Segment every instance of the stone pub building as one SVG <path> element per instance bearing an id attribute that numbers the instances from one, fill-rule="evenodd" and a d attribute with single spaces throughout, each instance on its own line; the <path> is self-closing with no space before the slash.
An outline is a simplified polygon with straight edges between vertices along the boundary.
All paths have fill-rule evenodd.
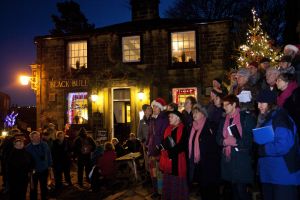
<path id="1" fill-rule="evenodd" d="M 87 33 L 73 35 L 53 36 L 39 36 L 35 38 L 37 53 L 36 63 L 31 65 L 33 78 L 36 89 L 37 115 L 37 127 L 42 127 L 50 122 L 57 124 L 59 129 L 63 129 L 65 124 L 81 124 L 92 130 L 106 130 L 102 131 L 95 131 L 95 137 L 110 137 L 126 138 L 129 132 L 136 132 L 141 112 L 142 105 L 150 102 L 157 97 L 162 97 L 168 102 L 174 102 L 182 106 L 186 96 L 192 95 L 202 101 L 208 97 L 212 79 L 224 74 L 226 64 L 228 60 L 230 51 L 230 21 L 218 21 L 206 23 L 194 20 L 163 19 L 159 17 L 159 0 L 131 0 L 132 14 L 132 21 L 95 29 Z"/>

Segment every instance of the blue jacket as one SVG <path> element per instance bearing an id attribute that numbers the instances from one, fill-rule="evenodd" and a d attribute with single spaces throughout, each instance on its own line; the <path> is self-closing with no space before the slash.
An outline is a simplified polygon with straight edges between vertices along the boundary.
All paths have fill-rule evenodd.
<path id="1" fill-rule="evenodd" d="M 269 183 L 283 185 L 295 185 L 300 184 L 300 171 L 296 171 L 295 173 L 290 173 L 286 163 L 285 158 L 293 146 L 294 145 L 296 133 L 294 129 L 294 123 L 289 117 L 285 111 L 281 109 L 276 109 L 278 110 L 273 111 L 262 126 L 272 125 L 274 132 L 274 141 L 270 142 L 263 145 L 259 145 L 258 153 L 259 153 L 258 167 L 261 183 Z"/>
<path id="2" fill-rule="evenodd" d="M 34 145 L 31 143 L 27 145 L 26 150 L 31 154 L 33 158 L 35 163 L 34 168 L 37 172 L 41 172 L 47 170 L 52 164 L 52 159 L 50 150 L 46 142 L 41 141 L 39 144 L 35 145 Z"/>

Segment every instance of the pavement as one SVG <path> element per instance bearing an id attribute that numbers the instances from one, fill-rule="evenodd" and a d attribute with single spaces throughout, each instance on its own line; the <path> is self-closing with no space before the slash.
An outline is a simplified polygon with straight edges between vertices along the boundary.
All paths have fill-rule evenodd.
<path id="1" fill-rule="evenodd" d="M 143 180 L 140 176 L 137 182 L 130 171 L 124 172 L 118 175 L 118 178 L 114 184 L 108 188 L 106 187 L 101 187 L 99 191 L 95 192 L 91 191 L 89 183 L 85 182 L 82 188 L 76 182 L 77 178 L 75 170 L 71 170 L 71 174 L 73 185 L 69 186 L 68 187 L 65 183 L 63 188 L 59 191 L 49 190 L 49 200 L 151 200 L 151 193 L 152 195 L 151 188 L 151 182 Z M 0 197 L 1 200 L 8 200 L 9 198 L 8 194 L 1 192 Z M 195 193 L 190 196 L 191 200 L 199 199 Z M 29 196 L 29 192 L 28 190 L 26 199 L 30 199 Z M 2 177 L 0 177 L 0 184 L 2 187 Z"/>
<path id="2" fill-rule="evenodd" d="M 124 200 L 128 199 L 132 200 L 147 199 L 151 199 L 151 185 L 149 181 L 148 183 L 139 176 L 138 182 L 135 180 L 133 175 L 129 168 L 121 173 L 117 174 L 117 179 L 114 184 L 109 187 L 101 187 L 99 191 L 95 192 L 91 191 L 89 183 L 85 181 L 82 187 L 77 184 L 77 170 L 75 166 L 71 171 L 71 177 L 73 185 L 69 186 L 65 183 L 62 189 L 58 191 L 53 190 L 49 186 L 49 200 L 95 200 L 117 200 L 121 199 Z M 2 176 L 0 176 L 0 190 L 2 189 L 0 193 L 0 200 L 9 200 L 9 195 L 3 191 L 2 187 L 3 182 L 2 180 Z M 28 190 L 26 199 L 30 199 L 29 196 L 29 190 Z M 51 181 L 54 183 L 54 180 Z"/>
<path id="3" fill-rule="evenodd" d="M 137 182 L 129 168 L 127 170 L 121 172 L 116 175 L 118 177 L 115 182 L 115 183 L 109 186 L 105 186 L 101 187 L 99 191 L 95 192 L 91 191 L 89 183 L 85 182 L 81 188 L 77 183 L 76 169 L 72 169 L 71 173 L 72 181 L 73 185 L 69 186 L 68 187 L 65 183 L 63 188 L 59 192 L 51 189 L 49 191 L 49 200 L 151 200 L 152 189 L 150 181 L 146 181 L 145 178 L 141 178 L 144 176 L 140 176 Z M 190 194 L 190 200 L 201 200 L 197 192 L 198 186 L 196 186 L 191 189 Z M 0 200 L 8 200 L 9 198 L 8 194 L 4 194 L 3 192 L 0 192 Z M 253 200 L 259 200 L 259 194 L 253 194 Z M 0 177 L 0 186 L 2 186 L 2 177 Z M 27 193 L 27 199 L 29 200 L 29 190 Z"/>

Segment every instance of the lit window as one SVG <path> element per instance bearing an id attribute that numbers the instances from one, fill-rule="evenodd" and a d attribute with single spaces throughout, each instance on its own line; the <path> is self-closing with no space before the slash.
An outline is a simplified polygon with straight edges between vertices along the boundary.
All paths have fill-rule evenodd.
<path id="1" fill-rule="evenodd" d="M 88 122 L 88 105 L 87 107 L 88 101 L 88 93 L 86 92 L 79 92 L 77 93 L 69 93 L 68 96 L 68 112 L 67 110 L 68 116 L 68 123 L 71 124 L 87 124 Z"/>
<path id="2" fill-rule="evenodd" d="M 177 63 L 186 62 L 195 63 L 196 59 L 196 52 L 195 35 L 195 31 L 188 31 L 186 32 L 177 32 L 171 33 L 171 37 L 172 55 L 172 63 Z"/>
<path id="3" fill-rule="evenodd" d="M 196 98 L 197 100 L 197 88 L 195 87 L 191 87 L 189 88 L 173 88 L 172 91 L 173 103 L 176 103 L 178 106 L 178 110 L 181 111 L 185 108 L 184 107 L 185 100 L 188 96 L 192 96 Z"/>
<path id="4" fill-rule="evenodd" d="M 69 42 L 68 45 L 68 66 L 73 69 L 80 69 L 87 68 L 87 41 L 78 41 L 74 42 Z"/>
<path id="5" fill-rule="evenodd" d="M 123 62 L 140 62 L 141 58 L 140 53 L 140 36 L 132 36 L 128 37 L 124 37 L 122 38 Z"/>

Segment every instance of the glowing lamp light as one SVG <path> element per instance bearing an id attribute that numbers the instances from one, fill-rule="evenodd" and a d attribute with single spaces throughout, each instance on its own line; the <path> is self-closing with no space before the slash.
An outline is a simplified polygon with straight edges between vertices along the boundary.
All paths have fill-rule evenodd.
<path id="1" fill-rule="evenodd" d="M 30 80 L 30 78 L 31 77 L 22 75 L 21 77 L 20 75 L 20 81 L 21 85 L 28 85 Z"/>
<path id="2" fill-rule="evenodd" d="M 6 131 L 2 131 L 1 136 L 2 136 L 6 137 L 8 134 L 8 132 Z"/>
<path id="3" fill-rule="evenodd" d="M 98 95 L 93 94 L 92 96 L 91 94 L 91 99 L 94 103 L 95 102 L 98 100 Z"/>
<path id="4" fill-rule="evenodd" d="M 138 99 L 141 101 L 144 99 L 145 95 L 143 91 L 141 89 L 138 93 Z"/>

